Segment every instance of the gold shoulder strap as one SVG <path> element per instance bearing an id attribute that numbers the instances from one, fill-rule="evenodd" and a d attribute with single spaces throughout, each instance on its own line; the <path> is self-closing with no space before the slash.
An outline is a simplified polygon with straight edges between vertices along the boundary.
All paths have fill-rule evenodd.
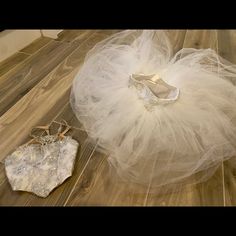
<path id="1" fill-rule="evenodd" d="M 32 128 L 29 136 L 31 137 L 31 140 L 30 140 L 26 143 L 23 145 L 28 145 L 32 143 L 37 143 L 42 144 L 42 142 L 40 142 L 40 138 L 43 136 L 44 132 L 40 135 L 34 135 L 33 132 L 34 131 L 37 129 L 44 130 L 46 133 L 46 135 L 51 135 L 50 132 L 50 128 L 53 122 L 54 123 L 60 124 L 60 126 L 56 134 L 54 134 L 54 136 L 58 137 L 56 138 L 61 140 L 66 137 L 65 136 L 65 135 L 71 128 L 65 120 L 62 120 L 61 123 L 59 122 L 52 121 L 52 123 L 48 125 L 42 126 L 36 126 Z M 63 126 L 65 126 L 65 128 L 63 131 Z"/>

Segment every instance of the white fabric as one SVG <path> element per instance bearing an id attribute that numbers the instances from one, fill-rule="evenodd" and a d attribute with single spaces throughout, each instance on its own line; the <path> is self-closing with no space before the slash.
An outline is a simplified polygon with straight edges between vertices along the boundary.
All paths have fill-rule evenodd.
<path id="1" fill-rule="evenodd" d="M 123 179 L 145 184 L 152 182 L 152 186 L 160 186 L 186 180 L 186 178 L 195 174 L 195 183 L 205 180 L 211 176 L 223 161 L 232 157 L 236 154 L 236 129 L 235 125 L 236 111 L 236 89 L 234 85 L 236 76 L 236 67 L 220 57 L 212 49 L 200 49 L 184 48 L 174 55 L 166 33 L 162 31 L 143 30 L 127 30 L 116 34 L 98 44 L 88 53 L 83 66 L 75 78 L 71 93 L 71 105 L 78 119 L 84 126 L 91 138 L 97 139 L 100 146 L 110 153 L 109 162 Z M 157 104 L 150 109 L 146 109 L 145 104 L 138 95 L 137 91 L 129 86 L 129 82 L 131 74 L 157 75 L 166 83 L 180 90 L 180 94 L 177 100 L 169 104 Z"/>
<path id="2" fill-rule="evenodd" d="M 47 197 L 53 189 L 62 184 L 67 178 L 71 176 L 74 168 L 74 164 L 76 156 L 79 143 L 70 136 L 66 136 L 63 140 L 54 141 L 45 145 L 37 144 L 23 145 L 19 147 L 11 154 L 6 158 L 5 162 L 5 166 L 6 174 L 13 190 L 18 191 L 24 191 L 31 192 L 41 197 Z M 55 137 L 51 135 L 47 136 L 44 136 L 44 138 L 49 138 L 53 140 Z"/>
<path id="3" fill-rule="evenodd" d="M 147 109 L 151 109 L 155 106 L 159 104 L 167 104 L 173 102 L 174 102 L 178 99 L 179 95 L 179 89 L 166 83 L 157 75 L 146 76 L 144 75 L 131 75 L 129 82 L 129 87 L 133 87 L 136 91 L 138 97 L 142 99 Z"/>

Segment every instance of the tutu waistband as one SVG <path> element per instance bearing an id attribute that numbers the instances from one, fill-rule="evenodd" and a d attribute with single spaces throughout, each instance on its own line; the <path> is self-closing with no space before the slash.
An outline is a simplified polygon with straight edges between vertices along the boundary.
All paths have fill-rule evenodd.
<path id="1" fill-rule="evenodd" d="M 143 100 L 147 109 L 150 110 L 153 106 L 161 104 L 167 104 L 175 102 L 178 99 L 180 91 L 179 89 L 175 87 L 168 84 L 157 75 L 132 74 L 130 77 L 129 82 L 129 87 L 131 88 L 135 88 L 137 91 L 138 97 Z"/>

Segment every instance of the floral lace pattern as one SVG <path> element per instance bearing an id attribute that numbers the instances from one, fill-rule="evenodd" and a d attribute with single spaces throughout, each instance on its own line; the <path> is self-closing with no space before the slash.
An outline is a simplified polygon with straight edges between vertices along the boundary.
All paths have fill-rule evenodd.
<path id="1" fill-rule="evenodd" d="M 24 191 L 31 192 L 41 197 L 47 197 L 53 189 L 63 183 L 66 179 L 72 175 L 75 160 L 79 143 L 70 136 L 66 136 L 61 140 L 55 140 L 55 136 L 51 135 L 48 135 L 41 138 L 44 143 L 42 144 L 37 144 L 23 145 L 19 147 L 10 155 L 6 158 L 5 162 L 5 166 L 6 174 L 13 190 L 18 191 Z"/>

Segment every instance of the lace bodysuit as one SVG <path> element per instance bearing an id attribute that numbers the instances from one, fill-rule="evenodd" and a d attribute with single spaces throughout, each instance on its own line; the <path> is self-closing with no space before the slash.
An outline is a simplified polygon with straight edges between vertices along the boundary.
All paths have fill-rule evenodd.
<path id="1" fill-rule="evenodd" d="M 46 129 L 47 135 L 40 137 L 35 137 L 28 143 L 19 147 L 5 159 L 5 166 L 6 174 L 13 190 L 18 191 L 23 191 L 32 192 L 41 197 L 47 197 L 52 190 L 64 182 L 68 177 L 72 175 L 75 159 L 79 143 L 70 136 L 64 136 L 64 134 L 71 128 L 67 126 L 66 130 L 55 135 L 50 135 L 49 128 Z"/>

